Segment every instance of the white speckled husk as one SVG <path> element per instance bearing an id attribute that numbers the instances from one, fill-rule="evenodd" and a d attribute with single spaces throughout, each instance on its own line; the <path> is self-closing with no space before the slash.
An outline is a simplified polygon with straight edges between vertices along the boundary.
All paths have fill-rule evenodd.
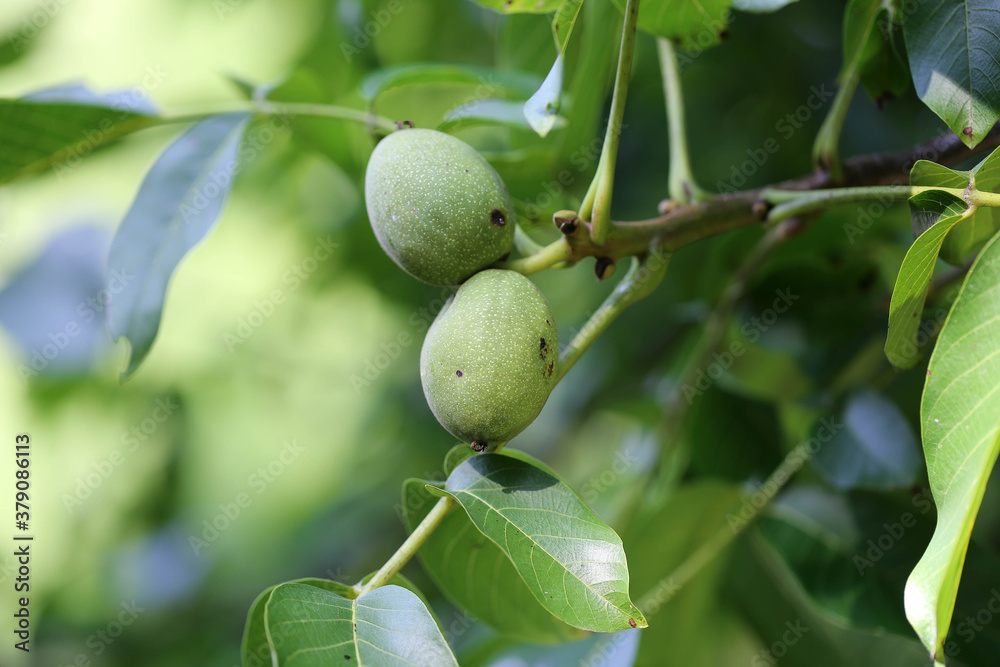
<path id="1" fill-rule="evenodd" d="M 365 179 L 365 201 L 371 225 L 382 248 L 402 268 L 421 281 L 440 286 L 457 285 L 478 271 L 489 266 L 512 250 L 515 222 L 514 211 L 502 180 L 489 163 L 469 145 L 454 137 L 434 130 L 410 129 L 392 133 L 377 144 L 367 167 Z"/>
<path id="2" fill-rule="evenodd" d="M 421 379 L 427 401 L 438 420 L 453 435 L 466 442 L 506 442 L 526 428 L 538 415 L 545 403 L 558 375 L 558 336 L 554 318 L 545 298 L 529 279 L 516 272 L 491 269 L 478 273 L 463 284 L 438 315 L 428 332 L 421 351 Z"/>

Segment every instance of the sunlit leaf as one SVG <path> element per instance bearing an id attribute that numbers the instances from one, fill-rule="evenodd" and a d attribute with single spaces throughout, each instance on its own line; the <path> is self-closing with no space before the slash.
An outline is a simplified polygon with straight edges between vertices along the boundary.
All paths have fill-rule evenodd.
<path id="1" fill-rule="evenodd" d="M 905 592 L 906 614 L 921 640 L 931 653 L 941 657 L 973 525 L 1000 446 L 1000 238 L 998 234 L 985 248 L 968 273 L 931 357 L 921 407 L 922 438 L 930 485 L 938 511 L 938 524 L 926 551 L 908 579 Z"/>
<path id="2" fill-rule="evenodd" d="M 544 137 L 555 127 L 559 113 L 563 74 L 563 56 L 559 54 L 544 81 L 538 89 L 527 101 L 523 107 L 524 117 L 539 136 Z"/>
<path id="3" fill-rule="evenodd" d="M 333 664 L 379 665 L 389 667 L 411 665 L 458 666 L 441 631 L 420 599 L 410 591 L 395 585 L 380 587 L 356 599 L 350 599 L 322 589 L 297 583 L 288 583 L 274 588 L 265 607 L 265 623 L 268 642 L 273 651 L 274 667 L 323 667 Z"/>
<path id="4" fill-rule="evenodd" d="M 477 529 L 492 541 L 508 556 L 536 599 L 554 615 L 573 626 L 594 631 L 608 632 L 635 627 L 646 627 L 646 620 L 628 597 L 628 569 L 620 538 L 582 503 L 573 491 L 553 475 L 525 461 L 498 454 L 486 454 L 468 458 L 449 475 L 445 489 L 464 509 Z"/>
<path id="5" fill-rule="evenodd" d="M 701 51 L 720 42 L 720 36 L 728 27 L 730 19 L 729 10 L 733 0 L 644 0 L 639 4 L 638 25 L 639 29 L 657 36 L 666 38 L 682 49 L 693 51 Z M 615 4 L 624 11 L 626 0 L 614 0 Z"/>
<path id="6" fill-rule="evenodd" d="M 970 147 L 977 145 L 1000 117 L 1000 61 L 995 57 L 1000 50 L 1000 14 L 993 0 L 942 0 L 938 2 L 916 3 L 903 24 L 903 28 L 913 79 L 918 96 Z"/>

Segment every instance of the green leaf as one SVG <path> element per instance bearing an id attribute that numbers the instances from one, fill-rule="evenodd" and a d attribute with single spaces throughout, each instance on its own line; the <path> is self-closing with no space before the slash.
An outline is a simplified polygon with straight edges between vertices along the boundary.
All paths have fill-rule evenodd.
<path id="1" fill-rule="evenodd" d="M 891 4 L 887 5 L 880 0 L 851 0 L 845 11 L 844 28 L 844 65 L 840 74 L 841 81 L 851 67 L 855 66 L 868 95 L 879 103 L 887 97 L 899 96 L 908 89 L 910 81 L 909 71 L 895 43 L 894 18 L 894 9 Z"/>
<path id="2" fill-rule="evenodd" d="M 418 554 L 424 569 L 442 592 L 456 605 L 502 634 L 525 641 L 547 644 L 560 643 L 579 637 L 580 632 L 552 616 L 536 599 L 504 552 L 475 528 L 465 512 L 453 510 L 422 546 Z M 412 531 L 436 503 L 437 496 L 429 492 L 427 486 L 436 486 L 424 480 L 410 479 L 403 484 L 404 517 L 408 530 Z M 466 444 L 461 449 L 472 452 Z"/>
<path id="3" fill-rule="evenodd" d="M 949 231 L 969 213 L 964 202 L 953 195 L 939 191 L 926 191 L 911 198 L 910 203 L 916 211 L 922 211 L 921 215 L 929 215 L 934 221 L 932 226 L 918 236 L 906 254 L 898 274 L 890 303 L 888 328 L 885 350 L 886 356 L 893 365 L 900 368 L 910 368 L 916 365 L 920 359 L 916 342 L 921 322 L 921 317 L 934 268 L 941 245 Z"/>
<path id="4" fill-rule="evenodd" d="M 542 84 L 523 106 L 523 113 L 529 124 L 539 136 L 544 137 L 555 127 L 558 117 L 563 76 L 563 57 L 560 52 Z"/>
<path id="5" fill-rule="evenodd" d="M 845 428 L 838 430 L 830 441 L 824 444 L 811 460 L 814 467 L 831 485 L 840 490 L 859 488 L 886 491 L 912 487 L 922 466 L 916 437 L 905 417 L 891 400 L 868 390 L 863 390 L 849 397 L 842 415 Z"/>
<path id="6" fill-rule="evenodd" d="M 914 82 L 919 97 L 930 108 L 970 147 L 977 145 L 1000 117 L 1000 63 L 995 56 L 1000 50 L 1000 15 L 993 0 L 941 0 L 937 2 L 918 3 L 903 25 L 904 35 Z"/>
<path id="7" fill-rule="evenodd" d="M 560 7 L 562 0 L 474 0 L 479 4 L 502 13 L 546 13 L 554 11 Z"/>
<path id="8" fill-rule="evenodd" d="M 1000 446 L 1000 275 L 1000 238 L 999 234 L 990 241 L 968 273 L 931 357 L 921 405 L 922 437 L 930 485 L 938 511 L 938 521 L 931 542 L 907 581 L 904 599 L 907 617 L 923 643 L 932 653 L 943 657 L 942 649 L 951 617 L 973 524 Z"/>
<path id="9" fill-rule="evenodd" d="M 267 638 L 273 652 L 275 667 L 323 667 L 333 664 L 377 665 L 381 666 L 438 665 L 445 667 L 458 665 L 443 635 L 425 606 L 415 594 L 404 588 L 392 585 L 378 588 L 354 600 L 308 585 L 289 583 L 275 588 L 266 604 L 265 615 Z"/>
<path id="10" fill-rule="evenodd" d="M 132 350 L 124 376 L 132 374 L 148 353 L 156 336 L 169 280 L 179 262 L 211 229 L 225 204 L 236 170 L 237 149 L 250 116 L 242 112 L 211 117 L 196 124 L 167 148 L 147 174 L 132 205 L 114 236 L 108 258 L 109 278 L 122 284 L 109 291 L 113 296 L 108 312 L 108 325 L 114 340 L 125 336 Z"/>
<path id="11" fill-rule="evenodd" d="M 360 91 L 363 98 L 372 106 L 383 93 L 401 86 L 423 84 L 460 84 L 476 86 L 489 84 L 491 93 L 523 99 L 531 95 L 538 87 L 541 80 L 537 76 L 522 72 L 464 65 L 429 63 L 413 63 L 381 69 L 369 75 L 361 82 Z"/>
<path id="12" fill-rule="evenodd" d="M 563 0 L 558 10 L 553 18 L 552 29 L 555 40 L 560 53 L 564 54 L 583 5 L 583 0 Z"/>
<path id="13" fill-rule="evenodd" d="M 112 141 L 135 131 L 161 123 L 162 119 L 150 114 L 147 106 L 130 105 L 102 98 L 91 93 L 85 98 L 66 99 L 68 96 L 15 99 L 0 99 L 0 184 L 54 167 L 59 175 L 75 167 L 82 158 Z"/>
<path id="14" fill-rule="evenodd" d="M 639 4 L 638 27 L 645 32 L 669 39 L 682 49 L 693 51 L 700 51 L 720 42 L 720 34 L 726 30 L 731 19 L 729 12 L 732 0 L 645 0 Z M 626 0 L 613 0 L 620 9 L 624 10 Z"/>
<path id="15" fill-rule="evenodd" d="M 462 443 L 454 446 L 447 453 L 444 460 L 444 470 L 445 476 L 450 475 L 454 468 L 468 458 L 477 453 L 467 444 Z"/>
<path id="16" fill-rule="evenodd" d="M 585 505 L 568 486 L 549 473 L 525 461 L 498 454 L 483 454 L 468 459 L 457 467 L 448 478 L 445 489 L 466 511 L 473 524 L 508 556 L 534 596 L 549 612 L 573 626 L 593 631 L 607 632 L 648 625 L 628 596 L 628 567 L 620 538 Z"/>
<path id="17" fill-rule="evenodd" d="M 271 664 L 271 650 L 267 640 L 265 622 L 265 607 L 272 593 L 277 586 L 271 586 L 266 589 L 255 599 L 250 608 L 244 630 L 241 647 L 241 653 L 244 667 L 261 667 Z M 339 582 L 321 579 L 305 578 L 284 583 L 291 583 L 307 585 L 326 590 L 341 596 L 348 597 L 351 591 L 351 587 Z"/>

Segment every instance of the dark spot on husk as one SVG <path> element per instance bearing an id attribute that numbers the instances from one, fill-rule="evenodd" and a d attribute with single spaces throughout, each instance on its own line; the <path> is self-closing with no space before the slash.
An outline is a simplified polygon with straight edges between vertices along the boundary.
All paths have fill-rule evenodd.
<path id="1" fill-rule="evenodd" d="M 499 209 L 493 209 L 490 215 L 491 219 L 491 223 L 495 226 L 499 227 L 503 227 L 506 223 L 506 217 L 504 213 Z"/>
<path id="2" fill-rule="evenodd" d="M 547 367 L 546 372 L 546 377 L 551 377 L 553 373 L 554 369 L 554 362 L 550 362 Z"/>
<path id="3" fill-rule="evenodd" d="M 545 350 L 547 344 L 544 338 L 540 338 L 540 350 Z"/>
<path id="4" fill-rule="evenodd" d="M 456 373 L 457 377 L 461 377 L 463 376 L 463 372 L 460 370 L 456 370 Z"/>

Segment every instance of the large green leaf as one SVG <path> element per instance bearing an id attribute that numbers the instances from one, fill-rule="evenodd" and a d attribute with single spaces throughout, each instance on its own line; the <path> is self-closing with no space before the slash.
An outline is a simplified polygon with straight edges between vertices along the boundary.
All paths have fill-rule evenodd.
<path id="1" fill-rule="evenodd" d="M 911 205 L 923 215 L 929 215 L 934 222 L 929 228 L 918 236 L 908 251 L 900 268 L 890 302 L 888 330 L 885 348 L 886 356 L 892 364 L 900 368 L 910 368 L 916 365 L 920 359 L 917 338 L 921 324 L 921 318 L 931 279 L 940 249 L 947 234 L 954 226 L 971 213 L 962 200 L 955 196 L 941 191 L 928 191 L 911 198 Z"/>
<path id="2" fill-rule="evenodd" d="M 551 613 L 573 626 L 593 631 L 608 632 L 648 625 L 640 612 L 628 597 L 629 574 L 621 539 L 590 510 L 570 488 L 551 474 L 525 461 L 498 454 L 473 456 L 457 466 L 448 478 L 445 489 L 465 510 L 475 527 L 498 546 L 510 559 L 534 596 Z"/>
<path id="3" fill-rule="evenodd" d="M 994 0 L 941 0 L 916 3 L 903 28 L 914 83 L 919 97 L 970 147 L 977 145 L 1000 117 L 1000 62 L 995 55 L 1000 52 L 1000 14 Z"/>
<path id="4" fill-rule="evenodd" d="M 908 579 L 905 592 L 905 604 L 907 616 L 921 640 L 933 655 L 943 656 L 942 650 L 953 609 L 972 527 L 1000 446 L 1000 238 L 998 234 L 985 248 L 968 273 L 931 357 L 921 407 L 923 445 L 931 488 L 938 511 L 938 523 L 926 551 Z"/>
<path id="5" fill-rule="evenodd" d="M 265 620 L 265 607 L 272 593 L 277 586 L 271 586 L 264 590 L 252 603 L 247 619 L 242 640 L 241 649 L 243 667 L 271 667 L 271 650 L 267 640 Z M 339 582 L 321 579 L 306 578 L 284 583 L 302 584 L 326 590 L 341 596 L 348 597 L 351 587 Z"/>
<path id="6" fill-rule="evenodd" d="M 921 467 L 921 462 L 917 439 L 905 417 L 891 400 L 868 390 L 862 390 L 851 396 L 845 405 L 842 416 L 845 427 L 837 431 L 829 442 L 825 443 L 811 460 L 812 465 L 834 487 L 842 490 L 858 488 L 884 491 L 908 488 L 914 484 Z"/>
<path id="7" fill-rule="evenodd" d="M 69 100 L 63 97 L 34 99 L 0 99 L 0 183 L 8 182 L 18 177 L 40 172 L 53 167 L 61 174 L 75 167 L 82 158 L 112 141 L 132 132 L 160 123 L 162 119 L 148 113 L 145 107 L 139 108 L 122 104 L 111 106 L 111 102 L 98 99 Z"/>
<path id="8" fill-rule="evenodd" d="M 580 632 L 555 618 L 535 598 L 505 553 L 476 529 L 465 512 L 454 510 L 430 536 L 418 552 L 423 567 L 441 591 L 455 604 L 502 634 L 526 641 L 549 644 L 564 642 L 579 636 Z M 403 507 L 405 524 L 411 532 L 439 499 L 427 491 L 425 480 L 409 479 L 403 485 Z M 466 446 L 462 446 L 463 451 L 472 451 Z"/>
<path id="9" fill-rule="evenodd" d="M 421 600 L 409 590 L 393 585 L 378 588 L 353 600 L 319 588 L 297 583 L 287 583 L 274 588 L 264 608 L 267 638 L 273 653 L 275 667 L 323 667 L 333 664 L 375 665 L 388 667 L 412 665 L 438 665 L 445 667 L 458 665 L 442 633 Z"/>
<path id="10" fill-rule="evenodd" d="M 223 208 L 236 174 L 236 161 L 239 144 L 250 115 L 243 112 L 211 117 L 196 124 L 166 149 L 146 176 L 133 203 L 113 239 L 108 260 L 109 277 L 116 282 L 108 312 L 108 324 L 113 338 L 126 337 L 132 352 L 124 375 L 132 374 L 147 354 L 157 334 L 168 283 L 178 263 L 211 229 Z"/>
<path id="11" fill-rule="evenodd" d="M 729 9 L 733 0 L 644 0 L 639 4 L 638 27 L 643 31 L 669 39 L 681 48 L 693 51 L 700 51 L 719 42 L 721 33 L 727 29 L 730 18 Z M 613 0 L 623 10 L 626 4 L 625 0 Z"/>

